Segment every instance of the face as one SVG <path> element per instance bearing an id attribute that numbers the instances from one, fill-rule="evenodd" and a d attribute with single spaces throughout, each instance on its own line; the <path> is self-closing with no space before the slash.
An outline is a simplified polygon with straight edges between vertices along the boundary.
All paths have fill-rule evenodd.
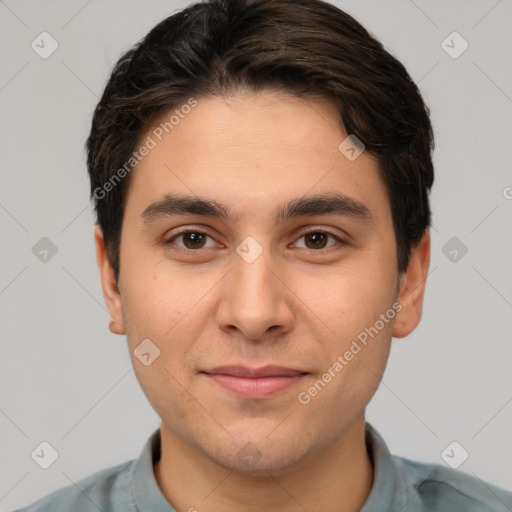
<path id="1" fill-rule="evenodd" d="M 365 151 L 358 158 L 337 148 L 347 136 L 340 125 L 336 109 L 326 101 L 300 100 L 276 91 L 227 98 L 213 97 L 203 98 L 158 139 L 151 130 L 140 139 L 150 136 L 157 142 L 131 173 L 122 229 L 118 288 L 112 282 L 112 272 L 98 231 L 98 256 L 106 300 L 116 324 L 113 332 L 126 333 L 135 373 L 146 396 L 161 418 L 164 433 L 224 467 L 237 470 L 274 470 L 291 466 L 333 445 L 364 417 L 364 409 L 377 387 L 388 357 L 392 335 L 404 336 L 419 322 L 418 299 L 403 295 L 426 268 L 423 257 L 420 273 L 411 271 L 409 285 L 397 273 L 396 247 L 389 200 L 375 160 Z"/>

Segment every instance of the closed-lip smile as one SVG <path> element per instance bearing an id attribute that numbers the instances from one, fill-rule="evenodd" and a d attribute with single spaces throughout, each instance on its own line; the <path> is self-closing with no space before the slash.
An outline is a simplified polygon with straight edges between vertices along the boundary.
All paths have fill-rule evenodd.
<path id="1" fill-rule="evenodd" d="M 242 366 L 222 366 L 214 368 L 210 370 L 200 372 L 208 377 L 225 389 L 245 399 L 262 399 L 269 398 L 296 384 L 308 373 L 287 367 L 272 365 L 261 367 L 253 368 Z"/>

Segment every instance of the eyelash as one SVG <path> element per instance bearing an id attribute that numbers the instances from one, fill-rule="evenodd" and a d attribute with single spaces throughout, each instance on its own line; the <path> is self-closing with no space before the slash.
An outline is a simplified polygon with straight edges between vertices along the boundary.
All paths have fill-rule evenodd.
<path id="1" fill-rule="evenodd" d="M 296 239 L 298 240 L 309 234 L 323 234 L 334 239 L 339 244 L 345 245 L 346 242 L 336 235 L 328 231 L 313 228 L 303 233 Z M 169 239 L 165 241 L 165 245 L 174 245 L 174 241 L 181 236 L 192 233 L 197 234 L 205 235 L 213 239 L 213 237 L 207 233 L 197 230 L 186 229 L 175 234 Z M 190 253 L 193 252 L 198 252 L 206 248 L 191 249 L 184 247 L 177 246 L 179 251 Z M 334 246 L 324 248 L 316 249 L 309 249 L 312 251 L 319 252 L 330 249 Z"/>

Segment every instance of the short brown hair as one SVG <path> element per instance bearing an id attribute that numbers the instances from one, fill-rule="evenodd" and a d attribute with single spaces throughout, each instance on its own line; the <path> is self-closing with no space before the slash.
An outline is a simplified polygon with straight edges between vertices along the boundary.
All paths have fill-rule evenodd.
<path id="1" fill-rule="evenodd" d="M 102 97 L 95 110 L 87 143 L 87 160 L 91 186 L 91 197 L 95 202 L 96 221 L 103 230 L 110 261 L 118 279 L 120 266 L 119 253 L 124 204 L 130 180 L 126 171 L 119 183 L 112 183 L 115 174 L 129 161 L 142 136 L 156 118 L 194 97 L 221 96 L 244 90 L 278 89 L 301 97 L 322 97 L 333 101 L 339 110 L 340 120 L 347 133 L 356 135 L 378 162 L 389 196 L 396 240 L 398 268 L 400 273 L 407 269 L 411 249 L 419 242 L 431 219 L 428 194 L 433 182 L 432 152 L 434 143 L 428 108 L 404 66 L 395 58 L 351 16 L 330 4 L 319 0 L 210 0 L 196 3 L 160 22 L 137 44 L 121 56 L 111 74 Z"/>

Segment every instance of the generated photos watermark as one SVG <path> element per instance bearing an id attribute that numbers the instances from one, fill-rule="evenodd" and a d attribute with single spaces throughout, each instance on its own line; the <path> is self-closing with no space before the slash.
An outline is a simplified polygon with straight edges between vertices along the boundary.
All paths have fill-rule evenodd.
<path id="1" fill-rule="evenodd" d="M 106 181 L 101 186 L 96 188 L 93 192 L 93 197 L 97 200 L 101 200 L 121 182 L 133 169 L 140 162 L 156 147 L 158 143 L 162 141 L 164 134 L 169 134 L 191 111 L 198 103 L 196 99 L 191 98 L 178 109 L 175 109 L 169 116 L 167 120 L 159 124 L 146 138 L 143 143 L 139 146 L 138 150 L 133 152 L 131 157 Z"/>
<path id="2" fill-rule="evenodd" d="M 358 354 L 368 345 L 369 337 L 373 339 L 403 308 L 400 303 L 396 302 L 385 313 L 381 314 L 379 319 L 375 322 L 373 326 L 366 328 L 358 334 L 357 339 L 353 340 L 348 350 L 338 357 L 321 377 L 311 386 L 305 391 L 299 392 L 298 397 L 299 403 L 306 405 L 323 390 L 332 379 L 336 377 L 354 358 Z"/>

